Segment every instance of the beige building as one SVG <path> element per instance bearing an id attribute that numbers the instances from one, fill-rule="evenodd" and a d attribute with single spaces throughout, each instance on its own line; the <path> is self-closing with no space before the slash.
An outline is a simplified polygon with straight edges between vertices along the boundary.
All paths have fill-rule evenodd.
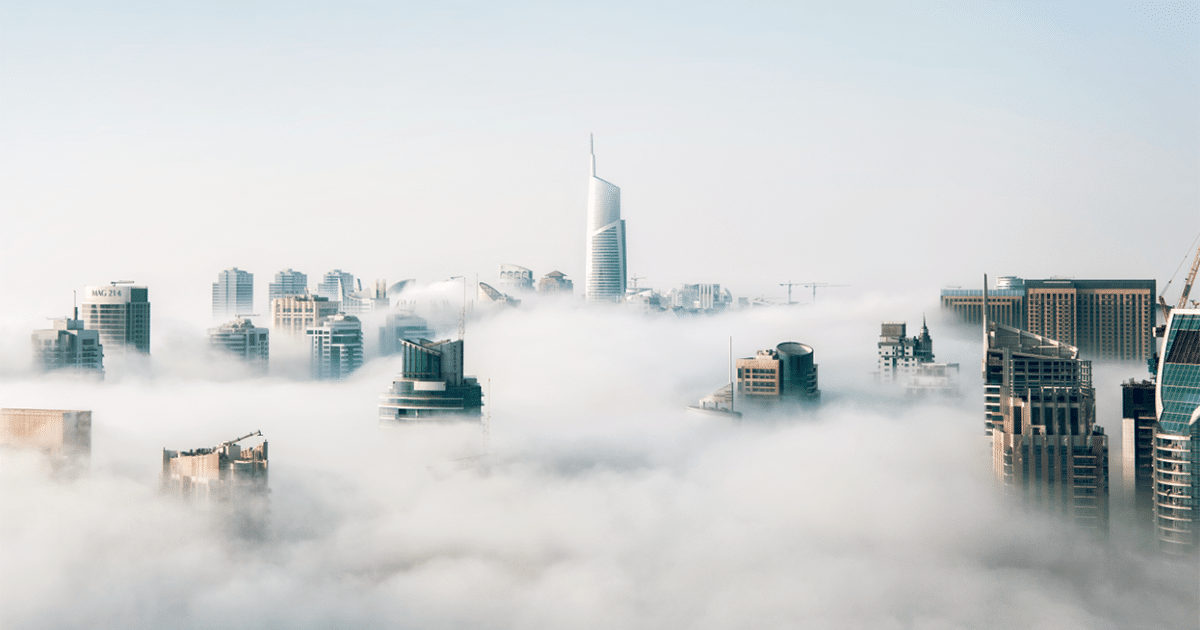
<path id="1" fill-rule="evenodd" d="M 746 402 L 770 403 L 782 401 L 803 402 L 818 402 L 820 398 L 817 366 L 814 362 L 814 350 L 809 346 L 795 342 L 783 342 L 773 349 L 759 350 L 753 358 L 741 358 L 736 361 L 737 391 Z"/>
<path id="2" fill-rule="evenodd" d="M 1022 496 L 1031 504 L 1063 515 L 1080 526 L 1107 536 L 1109 511 L 1108 438 L 1095 422 L 1095 393 L 1092 386 L 1090 361 L 1078 360 L 1078 349 L 1065 343 L 1000 324 L 986 323 L 986 350 L 984 362 L 986 425 L 992 438 L 993 473 L 1007 491 Z"/>
<path id="3" fill-rule="evenodd" d="M 251 448 L 243 448 L 238 443 L 251 437 L 262 436 L 260 431 L 208 448 L 202 448 L 186 451 L 163 450 L 162 483 L 164 491 L 197 502 L 235 503 L 262 497 L 267 493 L 268 453 L 266 440 Z"/>
<path id="4" fill-rule="evenodd" d="M 17 448 L 39 449 L 49 453 L 54 469 L 80 467 L 85 468 L 90 457 L 92 412 L 87 410 L 11 409 L 0 409 L 0 445 Z"/>
<path id="5" fill-rule="evenodd" d="M 1154 355 L 1153 329 L 1156 323 L 1155 280 L 1030 280 L 1025 282 L 1027 330 L 1078 347 L 1083 355 L 1096 359 L 1127 361 L 1144 361 Z"/>
<path id="6" fill-rule="evenodd" d="M 340 305 L 339 301 L 331 301 L 325 297 L 305 294 L 288 296 L 273 299 L 271 303 L 271 316 L 272 326 L 275 330 L 291 336 L 300 337 L 305 335 L 308 328 L 320 325 L 323 320 L 338 314 Z"/>
<path id="7" fill-rule="evenodd" d="M 1024 303 L 1025 298 L 1023 289 L 990 290 L 988 298 L 988 320 L 1017 328 L 1023 328 L 1025 312 Z M 983 322 L 982 312 L 983 296 L 981 290 L 946 289 L 941 292 L 941 304 L 943 309 L 954 313 L 960 320 L 973 325 L 979 325 Z"/>

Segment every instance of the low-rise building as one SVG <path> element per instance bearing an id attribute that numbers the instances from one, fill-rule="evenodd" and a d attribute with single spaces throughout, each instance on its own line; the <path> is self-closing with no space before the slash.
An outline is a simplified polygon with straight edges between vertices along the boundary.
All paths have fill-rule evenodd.
<path id="1" fill-rule="evenodd" d="M 561 272 L 556 270 L 545 275 L 538 283 L 538 292 L 542 294 L 556 294 L 573 295 L 573 282 L 569 279 Z"/>

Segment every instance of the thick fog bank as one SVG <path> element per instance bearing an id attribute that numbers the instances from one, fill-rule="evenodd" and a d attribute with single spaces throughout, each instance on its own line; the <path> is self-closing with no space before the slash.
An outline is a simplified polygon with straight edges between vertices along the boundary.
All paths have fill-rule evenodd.
<path id="1" fill-rule="evenodd" d="M 143 370 L 114 374 L 108 383 L 22 376 L 3 381 L 2 406 L 82 408 L 94 411 L 91 473 L 72 482 L 50 479 L 37 455 L 5 452 L 0 459 L 1 616 L 5 627 L 629 628 L 1189 628 L 1196 622 L 1195 567 L 1168 566 L 1130 546 L 1095 541 L 1054 518 L 1027 512 L 994 496 L 979 400 L 979 344 L 967 334 L 958 339 L 930 316 L 938 360 L 962 362 L 963 399 L 912 406 L 870 384 L 880 319 L 906 319 L 915 330 L 923 305 L 898 296 L 875 298 L 684 320 L 565 305 L 497 313 L 467 327 L 466 371 L 491 382 L 491 459 L 453 474 L 433 474 L 440 463 L 481 453 L 479 425 L 432 425 L 383 430 L 375 423 L 377 398 L 400 366 L 395 359 L 373 360 L 344 383 L 311 383 L 298 376 L 233 379 L 187 368 L 187 354 L 154 356 Z M 260 429 L 270 442 L 270 516 L 261 539 L 233 534 L 218 514 L 183 505 L 157 492 L 161 450 L 208 446 Z M 730 335 L 736 357 L 792 339 L 814 346 L 826 403 L 817 411 L 751 418 L 738 425 L 682 410 L 726 381 Z"/>

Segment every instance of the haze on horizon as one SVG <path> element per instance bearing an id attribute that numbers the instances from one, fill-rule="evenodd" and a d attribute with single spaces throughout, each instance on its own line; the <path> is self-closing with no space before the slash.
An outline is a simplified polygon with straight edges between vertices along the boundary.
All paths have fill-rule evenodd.
<path id="1" fill-rule="evenodd" d="M 1114 495 L 1112 543 L 1101 546 L 1058 520 L 1014 508 L 993 494 L 982 427 L 978 335 L 949 323 L 936 308 L 939 286 L 978 284 L 982 275 L 1156 278 L 1161 291 L 1200 230 L 1200 73 L 1196 3 L 886 2 L 540 5 L 260 2 L 206 5 L 106 1 L 0 4 L 0 193 L 6 238 L 0 279 L 21 297 L 0 308 L 0 405 L 94 410 L 92 474 L 69 484 L 46 479 L 36 456 L 4 456 L 0 474 L 0 619 L 14 627 L 210 627 L 216 618 L 249 627 L 776 628 L 1190 628 L 1196 619 L 1192 574 L 1154 558 Z M 374 424 L 377 399 L 400 365 L 376 358 L 343 383 L 311 383 L 302 375 L 303 349 L 272 346 L 272 376 L 246 379 L 202 351 L 216 271 L 235 266 L 255 273 L 260 309 L 272 274 L 288 266 L 318 278 L 336 267 L 364 280 L 412 278 L 456 303 L 455 274 L 490 282 L 500 262 L 568 273 L 581 292 L 589 132 L 596 135 L 597 174 L 621 187 L 631 270 L 661 291 L 683 282 L 719 282 L 738 296 L 783 296 L 782 281 L 848 284 L 818 294 L 817 304 L 686 320 L 552 301 L 477 318 L 467 328 L 466 371 L 489 380 L 496 467 L 436 479 L 430 465 L 480 452 L 477 426 L 434 426 L 383 432 Z M 27 373 L 29 331 L 68 311 L 71 291 L 120 278 L 150 286 L 155 334 L 149 361 L 110 360 L 105 384 Z M 271 521 L 265 542 L 248 541 L 156 493 L 160 449 L 206 446 L 258 428 L 271 443 Z M 788 339 L 814 346 L 825 406 L 808 415 L 737 428 L 681 410 L 725 382 L 729 336 L 739 357 Z M 905 407 L 870 385 L 880 320 L 918 321 L 928 315 L 938 360 L 962 363 L 962 400 Z M 1110 435 L 1110 485 L 1117 494 L 1120 381 L 1147 374 L 1143 365 L 1096 365 L 1097 416 Z"/>

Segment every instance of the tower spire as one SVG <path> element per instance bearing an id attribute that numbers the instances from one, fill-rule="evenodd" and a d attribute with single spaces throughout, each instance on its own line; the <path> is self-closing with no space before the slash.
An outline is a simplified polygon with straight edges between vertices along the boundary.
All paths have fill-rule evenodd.
<path id="1" fill-rule="evenodd" d="M 594 150 L 594 134 L 589 133 L 589 140 L 591 160 L 591 174 L 594 178 L 596 175 L 596 160 Z"/>

